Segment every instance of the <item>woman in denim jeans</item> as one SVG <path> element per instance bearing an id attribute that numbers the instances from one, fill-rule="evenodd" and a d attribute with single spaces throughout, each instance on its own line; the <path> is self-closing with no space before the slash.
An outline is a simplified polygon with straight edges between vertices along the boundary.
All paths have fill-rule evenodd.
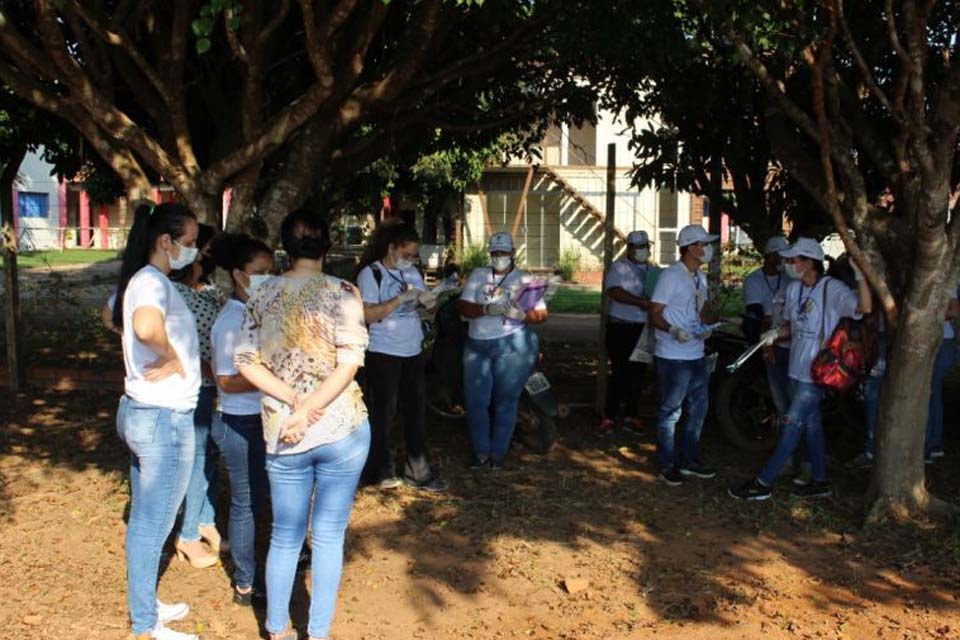
<path id="1" fill-rule="evenodd" d="M 732 497 L 749 500 L 766 500 L 772 495 L 771 488 L 781 470 L 804 437 L 812 470 L 812 480 L 808 483 L 794 484 L 793 493 L 801 497 L 826 497 L 833 493 L 826 479 L 825 449 L 820 405 L 823 397 L 823 388 L 811 381 L 811 367 L 814 359 L 843 316 L 858 318 L 872 311 L 872 297 L 869 287 L 859 270 L 853 265 L 857 283 L 857 292 L 852 291 L 842 281 L 824 276 L 824 252 L 815 239 L 799 238 L 792 246 L 780 253 L 786 260 L 786 273 L 793 281 L 788 285 L 785 296 L 784 325 L 764 333 L 760 341 L 769 346 L 782 339 L 790 338 L 790 406 L 782 421 L 780 438 L 773 454 L 759 474 L 752 480 L 729 492 Z"/>
<path id="2" fill-rule="evenodd" d="M 260 412 L 260 391 L 238 373 L 234 365 L 234 355 L 249 295 L 267 278 L 273 263 L 273 254 L 265 244 L 250 237 L 222 234 L 215 242 L 213 253 L 216 264 L 230 273 L 235 289 L 211 328 L 213 374 L 216 378 L 220 399 L 220 410 L 213 418 L 212 439 L 222 454 L 230 481 L 230 510 L 228 527 L 231 557 L 235 568 L 233 601 L 237 604 L 262 608 L 265 604 L 265 594 L 262 588 L 262 576 L 257 576 L 254 544 L 257 520 L 261 517 L 266 495 L 265 450 Z"/>
<path id="3" fill-rule="evenodd" d="M 266 628 L 272 640 L 295 640 L 298 634 L 288 626 L 290 600 L 300 551 L 311 519 L 312 544 L 311 599 L 308 631 L 312 639 L 325 638 L 329 631 L 342 569 L 344 536 L 358 481 L 369 451 L 370 431 L 362 396 L 354 376 L 363 363 L 368 340 L 361 300 L 355 287 L 344 281 L 321 273 L 330 237 L 322 217 L 301 210 L 287 215 L 281 226 L 282 243 L 293 264 L 290 271 L 260 285 L 248 301 L 234 359 L 238 371 L 262 392 L 262 417 L 273 514 L 273 526 L 266 568 L 267 608 Z"/>
<path id="4" fill-rule="evenodd" d="M 131 451 L 131 505 L 126 537 L 128 601 L 133 633 L 136 637 L 163 640 L 189 640 L 197 637 L 167 628 L 164 624 L 185 617 L 190 609 L 184 604 L 166 605 L 155 599 L 160 556 L 186 492 L 194 457 L 195 436 L 193 414 L 197 404 L 201 375 L 197 329 L 193 315 L 166 275 L 172 270 L 192 264 L 196 256 L 197 222 L 194 214 L 180 204 L 140 205 L 127 240 L 113 312 L 114 326 L 121 327 L 125 370 L 125 389 L 117 414 L 118 435 Z"/>
<path id="5" fill-rule="evenodd" d="M 515 305 L 518 294 L 531 279 L 530 274 L 515 267 L 513 240 L 509 233 L 502 232 L 492 235 L 488 245 L 492 266 L 478 268 L 471 273 L 458 303 L 459 313 L 470 320 L 469 333 L 463 356 L 465 401 L 473 451 L 473 468 L 502 468 L 516 423 L 519 399 L 524 385 L 532 372 L 539 352 L 538 337 L 527 325 L 542 323 L 549 313 L 542 299 L 533 310 L 525 311 Z M 491 425 L 491 401 L 493 405 L 493 420 Z"/>

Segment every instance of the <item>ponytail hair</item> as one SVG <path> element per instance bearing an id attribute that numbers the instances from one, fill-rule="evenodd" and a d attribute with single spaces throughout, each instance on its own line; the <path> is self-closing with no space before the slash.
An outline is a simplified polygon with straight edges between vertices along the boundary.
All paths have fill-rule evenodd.
<path id="1" fill-rule="evenodd" d="M 390 218 L 380 223 L 372 232 L 370 239 L 361 257 L 358 267 L 357 274 L 371 264 L 385 257 L 390 246 L 401 246 L 411 242 L 420 243 L 420 237 L 414 228 L 406 223 L 400 218 Z"/>
<path id="2" fill-rule="evenodd" d="M 174 241 L 183 236 L 187 219 L 197 220 L 195 214 L 186 206 L 176 203 L 166 203 L 155 206 L 151 203 L 145 203 L 138 206 L 134 213 L 134 222 L 128 234 L 121 265 L 120 278 L 118 283 L 113 311 L 113 321 L 116 327 L 123 328 L 123 299 L 128 284 L 133 275 L 146 265 L 159 237 L 168 233 Z"/>
<path id="3" fill-rule="evenodd" d="M 273 253 L 267 245 L 261 241 L 244 234 L 222 233 L 215 237 L 211 246 L 211 257 L 215 265 L 229 272 L 233 278 L 233 269 L 243 270 L 259 255 L 266 255 L 272 258 Z"/>

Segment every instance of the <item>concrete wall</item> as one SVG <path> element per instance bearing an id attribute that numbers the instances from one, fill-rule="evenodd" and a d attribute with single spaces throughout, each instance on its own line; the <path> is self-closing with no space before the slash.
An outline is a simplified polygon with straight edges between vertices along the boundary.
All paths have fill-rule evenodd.
<path id="1" fill-rule="evenodd" d="M 59 247 L 60 236 L 59 229 L 64 206 L 57 179 L 51 175 L 52 165 L 44 161 L 38 152 L 27 153 L 21 165 L 14 191 L 14 209 L 20 249 L 26 251 Z M 19 198 L 20 193 L 27 194 L 45 194 L 47 198 L 47 215 L 43 217 L 28 217 L 20 215 Z"/>

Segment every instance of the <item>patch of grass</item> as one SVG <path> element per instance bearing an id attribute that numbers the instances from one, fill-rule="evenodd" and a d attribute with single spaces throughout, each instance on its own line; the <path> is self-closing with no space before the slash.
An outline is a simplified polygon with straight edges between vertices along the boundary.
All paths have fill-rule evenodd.
<path id="1" fill-rule="evenodd" d="M 114 250 L 98 250 L 68 249 L 63 251 L 55 250 L 17 253 L 17 267 L 24 268 L 45 267 L 63 265 L 85 265 L 110 261 L 118 258 L 118 252 Z M 3 267 L 2 260 L 0 262 L 0 271 Z"/>
<path id="2" fill-rule="evenodd" d="M 551 312 L 562 313 L 599 314 L 601 310 L 601 292 L 596 290 L 561 286 L 548 305 Z"/>

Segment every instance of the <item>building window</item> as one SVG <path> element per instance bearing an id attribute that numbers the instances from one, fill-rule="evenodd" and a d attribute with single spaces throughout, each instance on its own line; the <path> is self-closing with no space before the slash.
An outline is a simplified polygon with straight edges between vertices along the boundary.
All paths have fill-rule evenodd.
<path id="1" fill-rule="evenodd" d="M 49 211 L 49 197 L 47 193 L 24 192 L 18 192 L 18 215 L 22 218 L 47 218 Z"/>

